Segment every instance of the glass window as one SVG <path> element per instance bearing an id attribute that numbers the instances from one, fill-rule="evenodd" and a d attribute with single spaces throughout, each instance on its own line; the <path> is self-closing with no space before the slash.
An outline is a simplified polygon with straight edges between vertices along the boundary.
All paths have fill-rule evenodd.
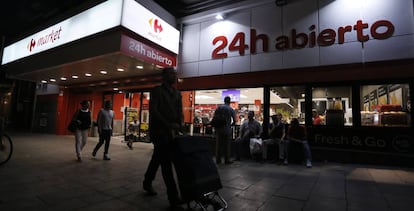
<path id="1" fill-rule="evenodd" d="M 411 123 L 410 115 L 411 111 L 409 89 L 409 84 L 381 84 L 379 85 L 371 85 L 361 86 L 361 125 L 364 126 L 409 126 Z"/>
<path id="2" fill-rule="evenodd" d="M 332 87 L 312 87 L 312 115 L 313 125 L 341 126 L 348 125 L 352 125 L 352 88 L 349 86 L 336 86 Z"/>
<path id="3" fill-rule="evenodd" d="M 199 90 L 195 91 L 195 98 L 193 126 L 193 133 L 212 134 L 213 128 L 209 124 L 213 116 L 215 109 L 220 105 L 224 104 L 224 97 L 229 96 L 231 97 L 231 107 L 235 110 L 236 114 L 236 118 L 234 134 L 233 138 L 237 136 L 238 128 L 245 119 L 247 119 L 247 112 L 251 110 L 255 112 L 255 119 L 262 123 L 263 121 L 263 88 L 241 88 L 239 89 L 235 88 L 233 89 L 226 89 L 204 90 Z"/>
<path id="4" fill-rule="evenodd" d="M 305 86 L 283 86 L 281 87 L 274 87 L 270 88 L 270 113 L 269 111 L 270 116 L 278 113 L 282 114 L 282 120 L 286 123 L 290 123 L 291 118 L 298 118 L 301 124 L 304 124 L 305 120 Z"/>

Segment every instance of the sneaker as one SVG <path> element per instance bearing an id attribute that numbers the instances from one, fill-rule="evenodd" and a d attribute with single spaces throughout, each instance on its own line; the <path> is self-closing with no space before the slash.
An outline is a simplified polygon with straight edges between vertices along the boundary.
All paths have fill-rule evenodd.
<path id="1" fill-rule="evenodd" d="M 127 145 L 130 150 L 134 149 L 132 147 L 132 143 L 131 142 L 127 142 Z"/>
<path id="2" fill-rule="evenodd" d="M 103 158 L 103 160 L 111 160 L 108 154 L 105 154 Z"/>
<path id="3" fill-rule="evenodd" d="M 77 159 L 78 162 L 82 162 L 82 160 L 80 156 L 78 156 Z"/>
<path id="4" fill-rule="evenodd" d="M 309 160 L 306 161 L 306 166 L 307 168 L 311 168 L 312 166 L 311 161 Z"/>
<path id="5" fill-rule="evenodd" d="M 288 160 L 286 158 L 283 162 L 283 165 L 288 165 Z"/>
<path id="6" fill-rule="evenodd" d="M 143 188 L 147 193 L 147 194 L 152 196 L 157 195 L 157 193 L 153 188 L 151 184 L 149 184 L 143 183 Z"/>

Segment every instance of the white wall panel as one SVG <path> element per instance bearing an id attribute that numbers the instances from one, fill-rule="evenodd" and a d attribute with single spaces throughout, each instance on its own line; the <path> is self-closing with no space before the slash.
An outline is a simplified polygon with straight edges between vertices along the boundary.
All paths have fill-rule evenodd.
<path id="1" fill-rule="evenodd" d="M 179 69 L 178 73 L 178 77 L 182 78 L 193 77 L 197 77 L 199 74 L 199 62 L 193 62 L 189 63 L 185 63 L 179 64 L 178 69 Z"/>
<path id="2" fill-rule="evenodd" d="M 364 52 L 365 56 L 365 62 L 379 61 L 384 60 L 400 59 L 407 58 L 414 58 L 414 35 L 407 35 L 405 36 L 392 37 L 386 40 L 386 44 L 384 44 L 384 40 L 371 40 L 365 44 Z"/>
<path id="3" fill-rule="evenodd" d="M 244 32 L 245 36 L 245 40 L 244 44 L 249 45 L 250 39 L 250 10 L 246 11 L 243 11 L 243 12 L 226 16 L 226 20 L 227 24 L 223 27 L 224 31 L 224 35 L 227 37 L 228 41 L 228 45 L 225 49 L 225 53 L 226 51 L 228 53 L 228 57 L 239 56 L 241 56 L 240 55 L 239 51 L 229 51 L 229 47 L 231 43 L 235 37 L 238 32 Z M 250 50 L 248 48 L 244 50 L 245 54 L 243 55 L 247 55 L 250 54 Z M 240 45 L 240 42 L 236 42 L 236 45 Z"/>
<path id="4" fill-rule="evenodd" d="M 242 57 L 231 57 L 223 60 L 223 73 L 226 74 L 234 73 L 249 72 L 250 70 L 250 57 L 246 56 Z"/>
<path id="5" fill-rule="evenodd" d="M 296 29 L 298 33 L 301 32 L 307 33 L 310 26 L 318 23 L 318 17 L 317 0 L 307 0 L 305 1 L 293 1 L 283 7 L 283 32 L 285 35 L 289 35 L 292 29 Z"/>
<path id="6" fill-rule="evenodd" d="M 256 35 L 264 34 L 268 36 L 269 40 L 269 51 L 276 51 L 275 46 L 274 48 L 275 42 L 275 37 L 282 35 L 282 18 L 281 7 L 278 7 L 273 3 L 260 7 L 252 8 L 252 28 L 256 30 Z M 262 50 L 263 48 L 262 41 L 256 41 L 256 53 L 264 52 Z"/>
<path id="7" fill-rule="evenodd" d="M 212 43 L 213 39 L 217 36 L 224 35 L 224 30 L 227 24 L 225 21 L 221 21 L 214 20 L 210 21 L 201 23 L 200 45 L 200 60 L 210 60 L 214 48 L 215 48 Z"/>
<path id="8" fill-rule="evenodd" d="M 216 60 L 200 61 L 199 64 L 199 76 L 217 75 L 221 75 L 223 72 L 223 62 L 220 58 Z"/>
<path id="9" fill-rule="evenodd" d="M 223 21 L 200 19 L 199 35 L 196 28 L 184 28 L 185 39 L 191 44 L 184 43 L 182 58 L 180 62 L 185 63 L 199 61 L 199 76 L 281 69 L 285 68 L 308 67 L 366 62 L 397 59 L 414 58 L 414 27 L 413 0 L 304 0 L 288 1 L 287 5 L 280 7 L 275 6 L 274 2 L 258 0 L 252 7 L 243 6 L 228 13 Z M 392 37 L 381 40 L 371 39 L 363 43 L 358 40 L 357 33 L 353 26 L 360 20 L 370 25 L 363 29 L 363 34 L 371 37 L 370 28 L 375 21 L 384 20 L 389 21 L 396 27 Z M 296 29 L 296 33 L 303 33 L 309 36 L 313 31 L 318 36 L 321 30 L 330 29 L 336 31 L 335 44 L 328 46 L 319 46 L 318 42 L 313 46 L 308 42 L 306 46 L 295 49 L 291 48 L 294 41 L 292 37 L 292 29 Z M 250 47 L 244 51 L 244 55 L 240 55 L 239 51 L 229 52 L 229 46 L 238 32 L 244 33 L 245 43 Z M 213 46 L 213 39 L 218 36 L 225 36 L 227 44 L 219 53 L 227 53 L 227 58 L 221 59 L 212 59 L 212 52 L 219 46 L 220 42 Z M 257 50 L 251 55 L 251 29 L 255 29 L 256 35 L 265 35 L 268 39 L 268 52 L 263 52 L 263 43 L 261 39 L 254 40 Z M 280 50 L 275 48 L 276 38 L 282 36 L 289 39 L 288 49 Z M 345 32 L 345 39 L 343 44 L 338 44 L 338 27 L 352 26 L 352 32 Z M 197 48 L 194 43 L 198 39 L 190 36 L 199 36 L 199 46 L 198 53 L 194 52 Z M 379 27 L 377 33 L 385 32 L 385 27 Z M 298 36 L 296 44 L 303 44 L 302 39 Z M 194 76 L 195 72 L 186 71 L 186 75 Z M 309 28 L 315 24 L 315 29 Z"/>
<path id="10" fill-rule="evenodd" d="M 295 68 L 311 66 L 315 66 L 319 65 L 319 52 L 317 47 L 313 48 L 306 48 L 299 50 L 301 51 L 295 50 L 289 50 L 284 52 L 283 55 L 283 67 L 288 68 Z"/>
<path id="11" fill-rule="evenodd" d="M 392 22 L 396 26 L 395 29 L 394 36 L 414 33 L 413 8 L 413 1 L 411 0 L 364 0 L 365 4 L 362 11 L 363 19 L 368 21 L 372 23 L 379 20 L 388 20 Z"/>
<path id="12" fill-rule="evenodd" d="M 271 52 L 269 53 L 265 53 L 255 54 L 251 56 L 251 71 L 261 71 L 266 70 L 279 69 L 283 68 L 283 62 L 282 57 L 283 53 L 281 52 Z"/>
<path id="13" fill-rule="evenodd" d="M 191 62 L 198 61 L 200 57 L 199 58 L 200 48 L 200 24 L 196 24 L 192 25 L 186 26 L 183 29 L 183 40 L 181 48 L 181 60 L 183 63 L 187 62 Z"/>
<path id="14" fill-rule="evenodd" d="M 355 63 L 359 63 L 363 62 L 363 53 L 361 49 L 362 44 L 359 42 L 349 42 L 340 45 L 336 44 L 333 45 L 328 47 L 321 47 L 319 48 L 320 54 L 320 65 L 333 65 L 342 64 Z"/>
<path id="15" fill-rule="evenodd" d="M 365 0 L 360 0 L 357 2 L 354 0 L 338 0 L 334 1 L 330 0 L 319 0 L 319 4 L 320 8 L 319 13 L 319 32 L 325 29 L 331 28 L 337 31 L 339 27 L 344 27 L 350 25 L 352 26 L 355 25 L 356 21 L 361 19 L 361 10 L 362 4 L 360 3 Z M 355 31 L 345 33 L 345 42 L 352 42 L 357 41 L 357 35 Z M 335 43 L 339 43 L 337 38 Z"/>

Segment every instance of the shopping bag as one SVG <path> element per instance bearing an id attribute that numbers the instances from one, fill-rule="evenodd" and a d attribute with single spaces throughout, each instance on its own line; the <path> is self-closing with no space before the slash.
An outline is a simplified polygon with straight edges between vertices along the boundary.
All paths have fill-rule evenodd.
<path id="1" fill-rule="evenodd" d="M 260 138 L 250 138 L 250 151 L 251 155 L 259 154 L 262 153 L 262 139 Z"/>

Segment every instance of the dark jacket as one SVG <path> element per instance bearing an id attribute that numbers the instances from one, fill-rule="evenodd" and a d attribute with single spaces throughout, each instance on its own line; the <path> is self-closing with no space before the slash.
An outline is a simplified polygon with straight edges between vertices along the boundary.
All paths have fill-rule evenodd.
<path id="1" fill-rule="evenodd" d="M 89 110 L 85 112 L 80 109 L 79 109 L 76 115 L 77 115 L 76 120 L 79 120 L 77 121 L 81 123 L 76 127 L 80 130 L 86 130 L 90 128 L 91 126 L 91 114 L 90 110 Z"/>
<path id="2" fill-rule="evenodd" d="M 150 111 L 149 128 L 151 141 L 155 143 L 159 141 L 169 141 L 173 139 L 173 135 L 176 131 L 172 128 L 174 123 L 179 125 L 183 125 L 183 114 L 181 97 L 181 93 L 176 89 L 163 84 L 163 85 L 155 87 L 151 92 L 149 109 Z"/>

